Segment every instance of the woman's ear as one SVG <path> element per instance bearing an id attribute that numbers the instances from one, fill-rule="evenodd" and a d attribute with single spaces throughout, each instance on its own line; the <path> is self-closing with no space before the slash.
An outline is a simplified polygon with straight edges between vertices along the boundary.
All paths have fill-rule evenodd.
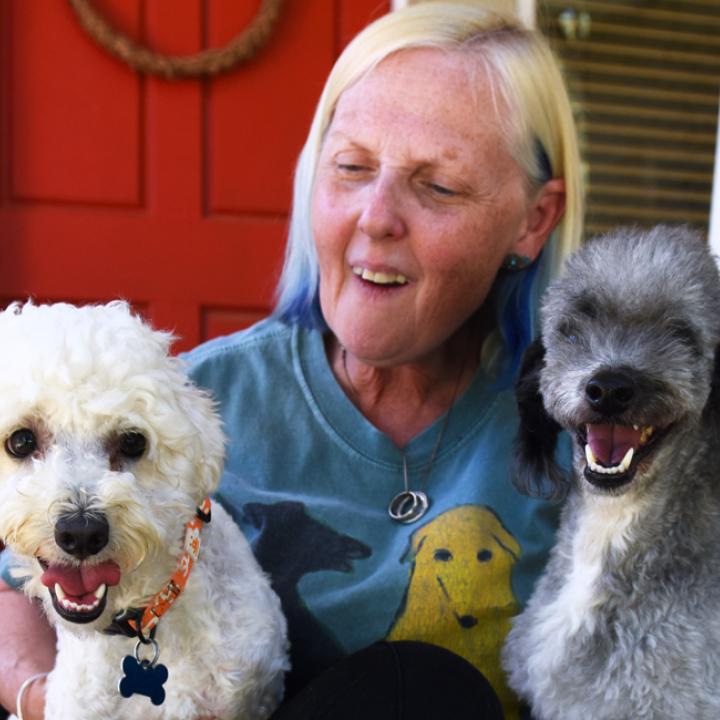
<path id="1" fill-rule="evenodd" d="M 516 396 L 520 421 L 514 448 L 515 452 L 512 464 L 513 483 L 519 491 L 525 494 L 544 497 L 548 499 L 563 499 L 569 488 L 569 480 L 558 466 L 554 459 L 557 439 L 562 427 L 546 412 L 540 388 L 540 374 L 544 365 L 545 348 L 540 337 L 529 345 L 523 357 L 516 386 Z"/>
<path id="2" fill-rule="evenodd" d="M 529 258 L 532 262 L 536 259 L 551 233 L 563 216 L 566 204 L 565 180 L 560 178 L 550 180 L 543 185 L 529 204 L 525 221 L 520 236 L 515 242 L 510 251 L 515 254 Z"/>

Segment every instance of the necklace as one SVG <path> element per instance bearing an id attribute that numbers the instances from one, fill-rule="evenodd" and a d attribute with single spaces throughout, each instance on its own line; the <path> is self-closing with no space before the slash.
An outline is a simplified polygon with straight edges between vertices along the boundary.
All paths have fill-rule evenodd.
<path id="1" fill-rule="evenodd" d="M 430 506 L 430 500 L 424 490 L 410 490 L 410 484 L 406 453 L 401 450 L 403 470 L 404 489 L 391 499 L 387 511 L 391 519 L 397 522 L 408 524 L 416 522 L 426 514 Z M 421 489 L 425 487 L 430 474 L 443 437 L 449 422 L 450 415 L 456 399 L 465 367 L 465 356 L 456 380 L 451 401 L 431 453 L 420 484 Z M 347 352 L 345 347 L 341 345 L 341 351 L 343 370 L 347 382 L 354 395 L 359 396 L 350 377 L 347 364 Z"/>

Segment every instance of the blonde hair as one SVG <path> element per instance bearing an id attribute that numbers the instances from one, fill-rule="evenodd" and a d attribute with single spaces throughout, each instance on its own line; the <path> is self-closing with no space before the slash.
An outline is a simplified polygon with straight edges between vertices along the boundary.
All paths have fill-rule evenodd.
<path id="1" fill-rule="evenodd" d="M 295 175 L 293 204 L 285 263 L 279 285 L 276 314 L 288 321 L 317 326 L 324 325 L 317 297 L 318 267 L 311 227 L 310 209 L 314 180 L 322 144 L 340 95 L 389 55 L 411 48 L 430 48 L 470 52 L 481 60 L 494 91 L 502 100 L 499 117 L 510 152 L 526 173 L 531 187 L 539 187 L 551 177 L 564 179 L 566 188 L 566 211 L 553 240 L 543 252 L 546 279 L 558 273 L 564 257 L 579 245 L 582 229 L 583 206 L 580 163 L 575 130 L 570 104 L 559 68 L 544 38 L 509 16 L 478 6 L 430 2 L 418 5 L 385 15 L 362 31 L 346 48 L 331 71 L 317 106 L 308 137 L 299 159 Z"/>

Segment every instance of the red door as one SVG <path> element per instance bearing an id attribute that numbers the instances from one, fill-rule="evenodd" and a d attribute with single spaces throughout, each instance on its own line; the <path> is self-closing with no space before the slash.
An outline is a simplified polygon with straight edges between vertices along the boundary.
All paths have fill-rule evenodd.
<path id="1" fill-rule="evenodd" d="M 293 168 L 325 77 L 343 45 L 366 23 L 388 11 L 388 0 L 285 0 L 277 26 L 255 58 L 226 75 L 209 80 L 169 81 L 140 75 L 99 48 L 81 28 L 67 2 L 56 0 L 0 0 L 0 301 L 33 296 L 39 300 L 102 301 L 118 297 L 127 298 L 157 326 L 173 330 L 181 337 L 176 349 L 186 349 L 207 338 L 244 326 L 268 313 L 283 253 Z M 164 53 L 185 54 L 223 45 L 244 28 L 258 10 L 261 0 L 92 0 L 104 17 L 134 40 Z"/>

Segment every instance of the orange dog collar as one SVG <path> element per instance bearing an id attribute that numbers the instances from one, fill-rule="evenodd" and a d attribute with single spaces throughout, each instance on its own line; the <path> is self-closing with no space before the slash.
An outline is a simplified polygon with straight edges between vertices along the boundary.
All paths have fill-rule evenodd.
<path id="1" fill-rule="evenodd" d="M 137 637 L 146 645 L 153 638 L 157 625 L 165 613 L 169 610 L 185 588 L 193 566 L 199 555 L 201 543 L 201 531 L 204 524 L 211 521 L 211 501 L 207 497 L 196 510 L 196 515 L 186 524 L 183 550 L 178 561 L 177 569 L 165 586 L 153 596 L 144 608 L 129 608 L 115 615 L 112 624 L 104 631 L 108 634 L 121 634 L 130 637 Z"/>

